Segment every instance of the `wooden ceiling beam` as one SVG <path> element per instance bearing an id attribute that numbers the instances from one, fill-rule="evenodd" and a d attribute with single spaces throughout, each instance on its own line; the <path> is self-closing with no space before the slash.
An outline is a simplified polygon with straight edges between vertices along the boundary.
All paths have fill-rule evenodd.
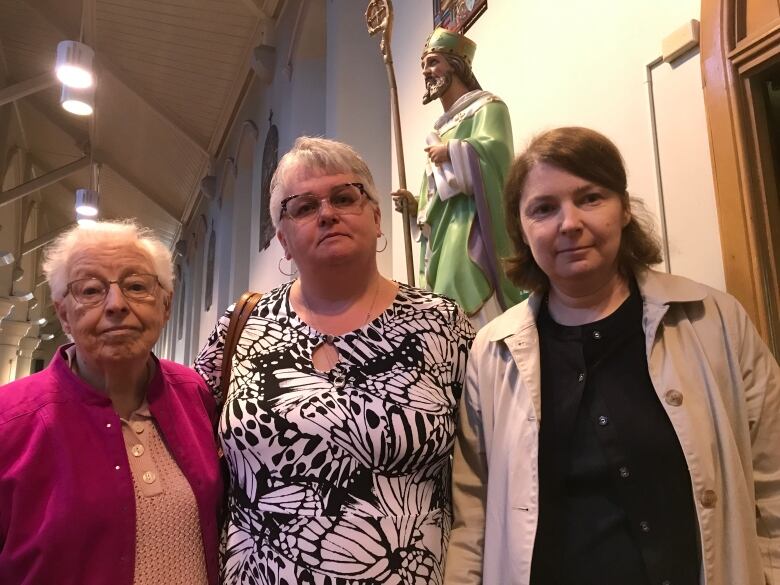
<path id="1" fill-rule="evenodd" d="M 90 163 L 89 157 L 85 156 L 34 179 L 21 184 L 7 191 L 0 192 L 0 206 L 6 205 L 34 192 L 60 181 L 70 175 L 88 166 Z"/>
<path id="2" fill-rule="evenodd" d="M 21 250 L 21 254 L 25 255 L 34 251 L 44 246 L 52 241 L 67 230 L 73 227 L 76 223 L 70 223 L 64 226 L 63 226 L 36 239 L 24 243 Z"/>
<path id="3" fill-rule="evenodd" d="M 50 73 L 46 73 L 36 77 L 22 81 L 0 89 L 0 107 L 34 93 L 50 88 L 58 83 L 57 79 Z"/>
<path id="4" fill-rule="evenodd" d="M 262 0 L 243 0 L 244 5 L 248 8 L 252 15 L 267 21 L 272 21 L 272 16 L 265 9 L 265 4 L 267 3 Z"/>

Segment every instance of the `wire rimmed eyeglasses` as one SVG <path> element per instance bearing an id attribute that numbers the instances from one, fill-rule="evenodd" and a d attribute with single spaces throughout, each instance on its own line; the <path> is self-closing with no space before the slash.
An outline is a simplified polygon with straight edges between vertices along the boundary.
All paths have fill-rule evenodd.
<path id="1" fill-rule="evenodd" d="M 68 293 L 79 303 L 83 305 L 96 305 L 101 303 L 106 299 L 111 284 L 117 284 L 126 299 L 137 301 L 147 301 L 153 297 L 160 283 L 157 274 L 130 274 L 116 280 L 108 280 L 95 276 L 77 279 L 68 283 L 65 297 Z"/>
<path id="2" fill-rule="evenodd" d="M 362 210 L 368 195 L 362 183 L 354 182 L 333 187 L 330 194 L 325 197 L 319 197 L 310 193 L 299 194 L 290 196 L 282 200 L 281 205 L 280 219 L 287 217 L 296 222 L 305 222 L 310 221 L 319 216 L 325 200 L 335 213 L 342 215 L 359 214 Z"/>

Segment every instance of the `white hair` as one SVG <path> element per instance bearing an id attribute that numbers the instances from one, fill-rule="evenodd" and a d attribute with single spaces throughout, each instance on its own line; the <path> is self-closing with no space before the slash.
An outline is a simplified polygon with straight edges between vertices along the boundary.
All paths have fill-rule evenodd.
<path id="1" fill-rule="evenodd" d="M 68 275 L 73 254 L 87 246 L 94 246 L 98 247 L 106 245 L 135 247 L 149 257 L 159 281 L 165 290 L 172 292 L 174 279 L 172 256 L 170 250 L 147 228 L 143 228 L 131 220 L 123 221 L 101 221 L 90 224 L 76 226 L 57 237 L 46 249 L 43 265 L 43 270 L 52 293 L 52 299 L 59 301 L 66 295 Z"/>
<path id="2" fill-rule="evenodd" d="M 288 192 L 291 180 L 298 180 L 328 174 L 352 174 L 357 176 L 362 184 L 371 203 L 378 208 L 377 192 L 372 175 L 366 163 L 352 147 L 339 141 L 318 137 L 302 136 L 297 139 L 292 148 L 280 160 L 270 184 L 270 195 L 269 210 L 274 227 L 277 228 L 281 217 L 281 205 L 284 198 L 294 194 Z"/>

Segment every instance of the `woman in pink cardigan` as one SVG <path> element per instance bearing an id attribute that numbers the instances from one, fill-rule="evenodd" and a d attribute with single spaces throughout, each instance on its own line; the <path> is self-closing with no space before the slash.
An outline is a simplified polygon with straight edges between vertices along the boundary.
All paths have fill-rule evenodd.
<path id="1" fill-rule="evenodd" d="M 215 584 L 217 580 L 217 510 L 222 488 L 212 426 L 214 403 L 202 379 L 188 368 L 157 358 L 150 352 L 170 314 L 173 280 L 170 253 L 162 243 L 132 223 L 101 222 L 91 226 L 77 227 L 61 236 L 47 252 L 44 269 L 63 330 L 74 340 L 58 349 L 48 369 L 0 388 L 0 583 L 8 585 L 58 584 L 67 585 Z"/>

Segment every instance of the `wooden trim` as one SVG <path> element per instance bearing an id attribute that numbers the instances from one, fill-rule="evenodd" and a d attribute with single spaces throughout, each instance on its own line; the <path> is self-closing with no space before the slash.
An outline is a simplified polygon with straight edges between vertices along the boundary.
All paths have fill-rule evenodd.
<path id="1" fill-rule="evenodd" d="M 743 39 L 737 44 L 735 48 L 728 53 L 728 58 L 734 66 L 736 66 L 742 76 L 753 72 L 754 68 L 767 61 L 767 56 L 780 53 L 780 21 L 768 28 L 762 34 Z"/>
<path id="2" fill-rule="evenodd" d="M 761 244 L 760 249 L 761 255 L 759 268 L 766 305 L 768 323 L 776 325 L 768 327 L 768 343 L 780 352 L 780 331 L 777 326 L 780 322 L 780 263 L 778 259 L 780 252 L 780 202 L 776 196 L 778 184 L 774 166 L 772 141 L 768 129 L 769 120 L 762 86 L 766 81 L 759 76 L 743 80 L 744 90 L 747 97 L 749 125 L 754 130 L 751 134 L 751 149 L 745 153 L 753 172 L 756 196 L 754 204 L 757 212 L 753 222 L 757 227 L 757 237 Z M 780 55 L 765 61 L 763 69 L 780 63 Z"/>
<path id="3" fill-rule="evenodd" d="M 760 278 L 757 265 L 757 249 L 754 230 L 749 219 L 751 215 L 747 195 L 751 191 L 740 154 L 744 149 L 739 114 L 741 106 L 735 70 L 728 57 L 735 42 L 734 36 L 738 30 L 736 2 L 725 0 L 702 0 L 701 31 L 701 55 L 705 105 L 713 170 L 718 217 L 721 236 L 726 287 L 742 304 L 762 335 L 767 339 L 768 327 L 763 291 L 758 285 Z"/>
<path id="4" fill-rule="evenodd" d="M 766 191 L 773 179 L 767 172 L 760 155 L 768 145 L 768 137 L 755 130 L 761 111 L 754 111 L 755 76 L 775 62 L 780 54 L 780 23 L 771 24 L 758 34 L 738 39 L 744 17 L 747 0 L 702 0 L 701 37 L 701 54 L 705 104 L 720 229 L 727 289 L 742 303 L 762 336 L 780 356 L 780 333 L 777 329 L 778 295 L 776 288 L 777 276 L 775 253 L 771 249 L 774 236 L 769 221 L 772 210 Z"/>

